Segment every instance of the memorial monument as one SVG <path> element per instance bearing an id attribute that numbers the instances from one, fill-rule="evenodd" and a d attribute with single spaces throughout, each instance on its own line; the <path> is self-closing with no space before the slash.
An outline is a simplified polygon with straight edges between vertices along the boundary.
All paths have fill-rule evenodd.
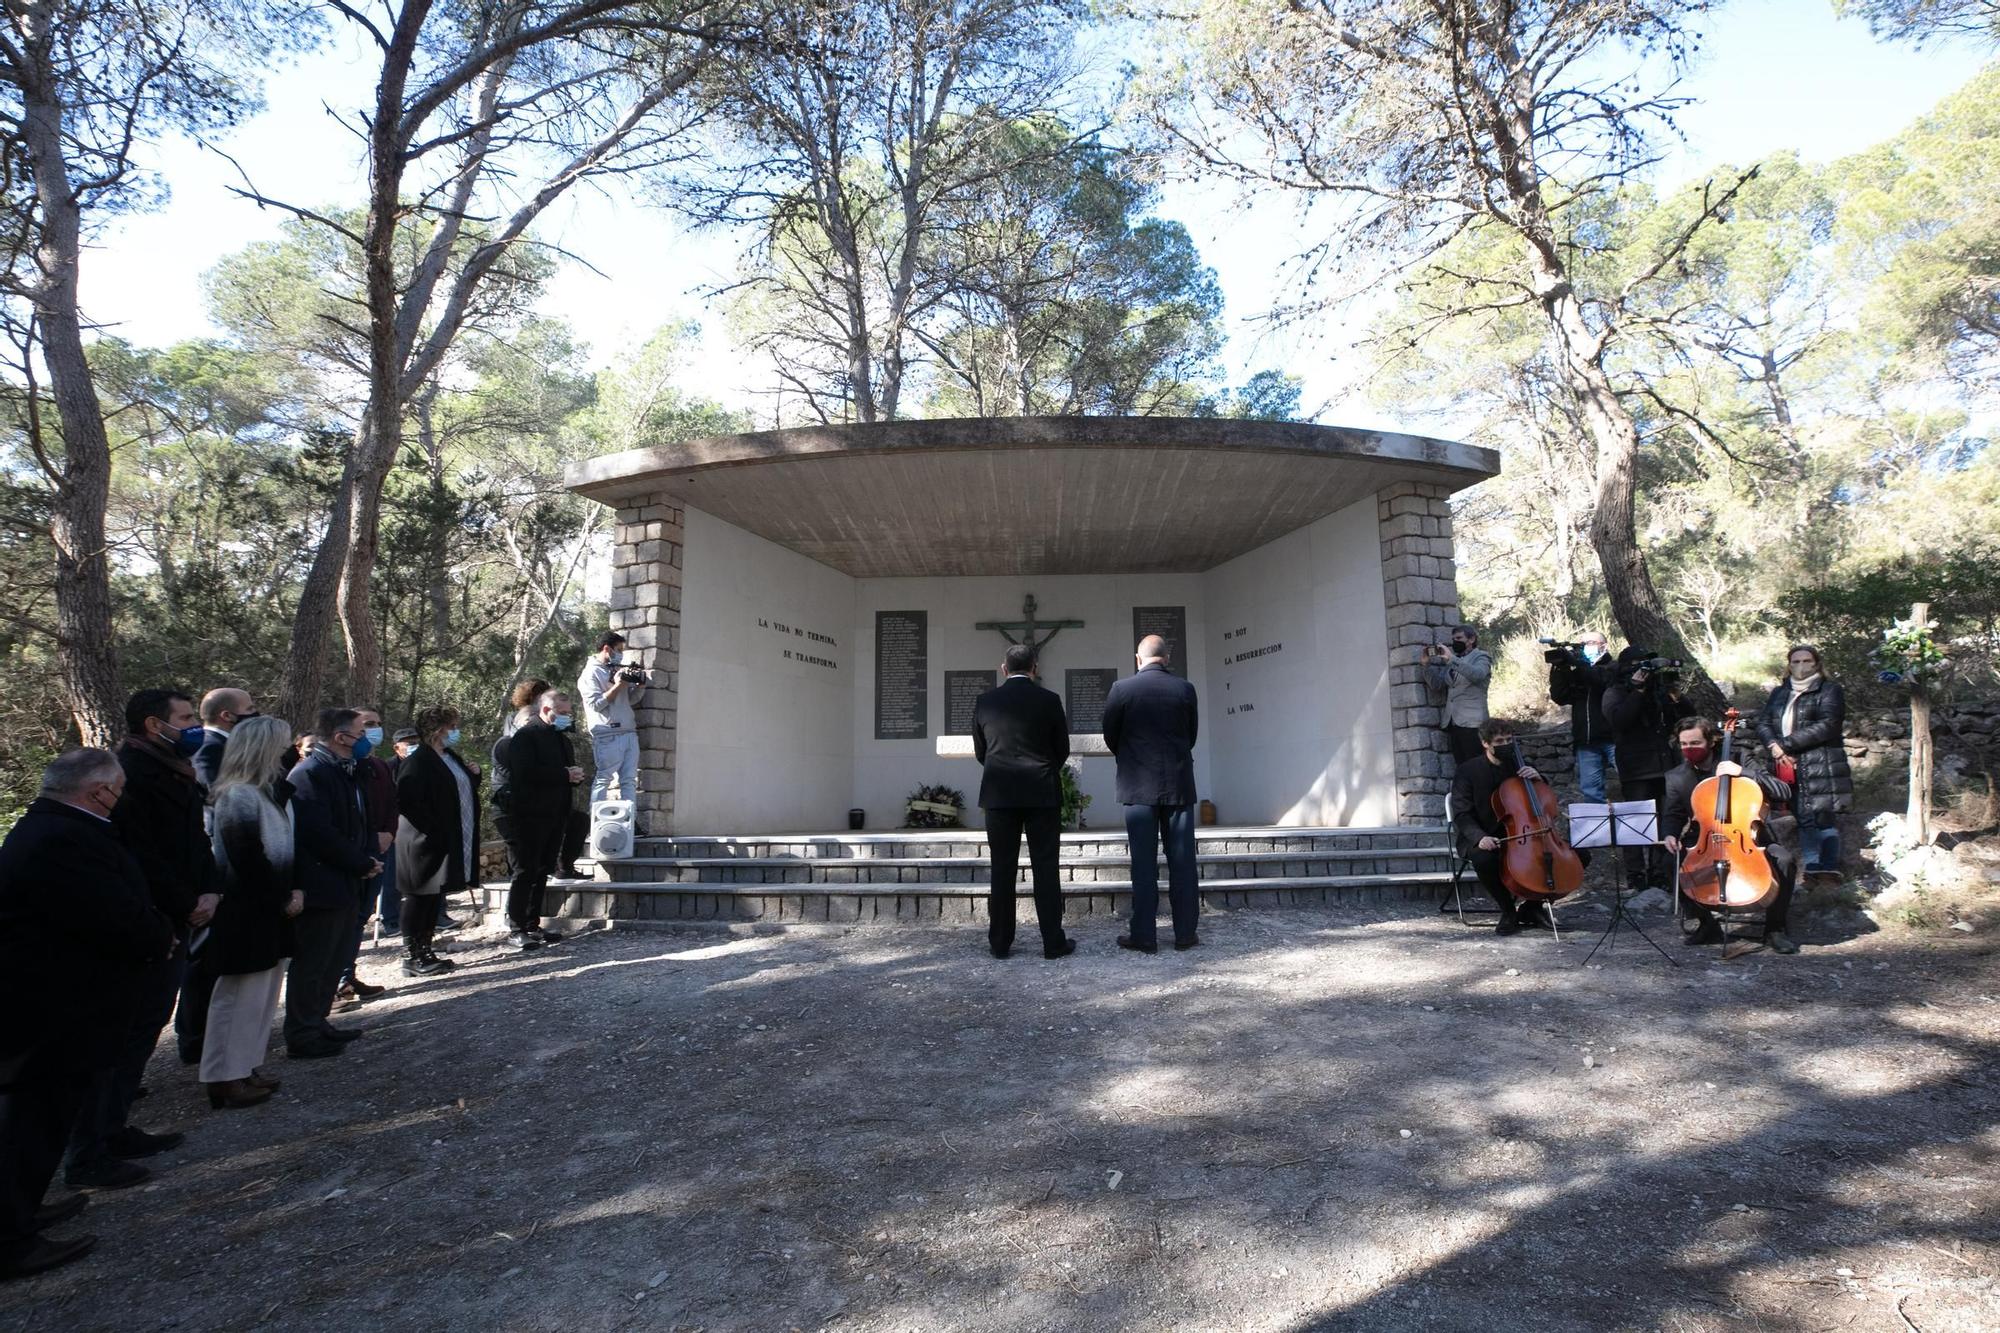
<path id="1" fill-rule="evenodd" d="M 1441 820 L 1448 768 L 1417 666 L 1418 649 L 1458 618 L 1448 495 L 1498 473 L 1494 452 L 1445 440 L 1305 424 L 1157 418 L 1010 418 L 813 427 L 716 437 L 599 457 L 571 466 L 569 488 L 618 511 L 610 621 L 656 678 L 640 712 L 642 807 L 653 832 L 695 836 L 844 829 L 849 808 L 865 809 L 869 828 L 895 828 L 910 790 L 934 782 L 974 789 L 970 763 L 946 757 L 1011 641 L 1038 644 L 1043 682 L 1064 695 L 1075 734 L 1094 733 L 1109 684 L 1133 670 L 1132 647 L 1144 633 L 1161 633 L 1203 698 L 1197 784 L 1231 825 L 1381 826 Z M 1081 782 L 1101 811 L 1113 808 L 1111 760 L 1086 757 Z"/>

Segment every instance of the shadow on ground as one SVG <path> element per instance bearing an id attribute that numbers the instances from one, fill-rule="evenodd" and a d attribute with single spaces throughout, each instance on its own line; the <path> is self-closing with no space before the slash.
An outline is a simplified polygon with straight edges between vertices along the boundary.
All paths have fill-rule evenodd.
<path id="1" fill-rule="evenodd" d="M 1500 939 L 1415 911 L 1213 914 L 1202 951 L 1140 958 L 1095 935 L 1069 960 L 986 958 L 981 932 L 882 928 L 745 936 L 708 932 L 596 935 L 526 959 L 485 953 L 447 979 L 405 987 L 365 1011 L 371 1034 L 339 1061 L 270 1065 L 287 1083 L 276 1101 L 252 1112 L 210 1114 L 169 1055 L 154 1065 L 148 1123 L 191 1131 L 151 1188 L 99 1197 L 83 1220 L 103 1244 L 86 1264 L 0 1291 L 0 1325 L 21 1328 L 386 1328 L 1329 1329 L 1872 1328 L 1967 1329 L 1999 1327 L 1995 1053 L 2000 986 L 1987 939 L 1883 934 L 1727 962 L 1674 946 L 1676 969 L 1629 935 L 1582 967 L 1596 932 Z"/>

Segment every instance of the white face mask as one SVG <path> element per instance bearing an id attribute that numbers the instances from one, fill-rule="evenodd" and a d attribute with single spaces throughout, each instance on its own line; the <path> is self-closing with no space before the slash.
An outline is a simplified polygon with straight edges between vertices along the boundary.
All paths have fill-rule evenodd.
<path id="1" fill-rule="evenodd" d="M 1605 656 L 1606 650 L 1603 645 L 1587 643 L 1582 648 L 1582 654 L 1587 662 L 1594 664 Z"/>
<path id="2" fill-rule="evenodd" d="M 615 666 L 622 664 L 623 658 L 623 653 L 619 651 L 614 651 L 607 654 L 606 659 L 606 664 Z"/>

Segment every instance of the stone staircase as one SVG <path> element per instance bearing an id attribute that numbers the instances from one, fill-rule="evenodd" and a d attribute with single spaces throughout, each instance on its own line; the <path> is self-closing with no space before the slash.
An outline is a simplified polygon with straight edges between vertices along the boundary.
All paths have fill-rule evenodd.
<path id="1" fill-rule="evenodd" d="M 979 830 L 906 830 L 898 832 L 776 836 L 640 838 L 635 857 L 589 866 L 590 879 L 552 881 L 546 910 L 551 919 L 639 924 L 685 920 L 863 923 L 916 922 L 983 923 L 990 875 L 986 838 Z M 1196 836 L 1203 905 L 1219 909 L 1436 899 L 1448 884 L 1446 833 L 1442 827 L 1409 826 L 1381 828 L 1203 828 Z M 1131 885 L 1124 833 L 1090 830 L 1062 835 L 1061 869 L 1067 916 L 1128 916 Z M 1019 909 L 1024 923 L 1033 920 L 1024 848 Z M 1162 914 L 1166 873 L 1161 863 Z"/>

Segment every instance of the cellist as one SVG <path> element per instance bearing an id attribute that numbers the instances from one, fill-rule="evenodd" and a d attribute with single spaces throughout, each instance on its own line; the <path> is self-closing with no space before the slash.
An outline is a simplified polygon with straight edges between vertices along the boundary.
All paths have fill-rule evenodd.
<path id="1" fill-rule="evenodd" d="M 1666 848 L 1678 861 L 1683 844 L 1694 831 L 1693 793 L 1703 779 L 1719 775 L 1744 778 L 1759 787 L 1768 801 L 1788 801 L 1792 795 L 1790 785 L 1755 766 L 1754 746 L 1734 751 L 1745 761 L 1718 762 L 1720 729 L 1706 718 L 1686 717 L 1677 724 L 1677 742 L 1681 763 L 1666 775 L 1662 831 L 1674 830 L 1662 839 Z M 1757 842 L 1770 864 L 1776 892 L 1766 910 L 1764 943 L 1776 954 L 1794 954 L 1799 947 L 1784 934 L 1796 877 L 1796 861 L 1788 848 L 1772 840 L 1760 821 L 1756 830 Z M 1722 926 L 1712 910 L 1682 892 L 1680 901 L 1697 922 L 1697 928 L 1683 938 L 1691 946 L 1719 943 L 1725 938 Z"/>
<path id="2" fill-rule="evenodd" d="M 1495 933 L 1510 936 L 1525 928 L 1550 929 L 1552 924 L 1543 903 L 1516 899 L 1502 884 L 1501 823 L 1493 808 L 1493 792 L 1509 777 L 1537 778 L 1541 776 L 1531 765 L 1516 767 L 1513 751 L 1516 727 L 1505 719 L 1489 718 L 1476 729 L 1481 752 L 1458 763 L 1448 804 L 1456 829 L 1460 855 L 1468 861 L 1484 891 L 1500 906 L 1501 914 Z"/>

